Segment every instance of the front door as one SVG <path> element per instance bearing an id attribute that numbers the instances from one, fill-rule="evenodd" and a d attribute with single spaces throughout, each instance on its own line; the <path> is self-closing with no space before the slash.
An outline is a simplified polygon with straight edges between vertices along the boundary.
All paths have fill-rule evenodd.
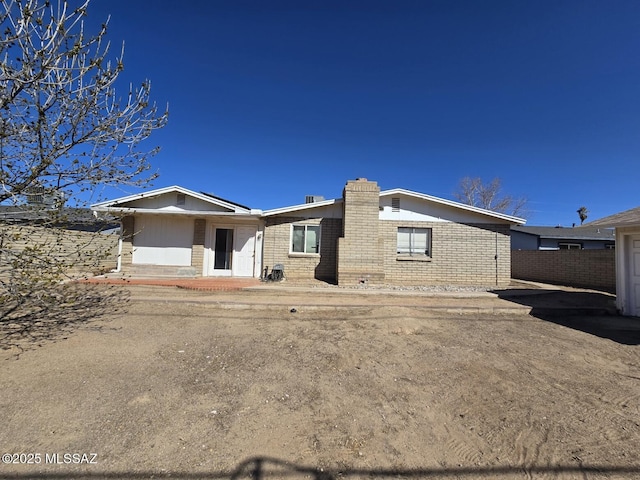
<path id="1" fill-rule="evenodd" d="M 255 242 L 257 229 L 254 227 L 242 227 L 236 227 L 235 232 L 235 242 L 233 268 L 233 275 L 241 277 L 254 277 Z"/>
<path id="2" fill-rule="evenodd" d="M 234 230 L 231 228 L 215 228 L 214 231 L 213 254 L 213 275 L 227 276 L 231 276 L 233 261 L 233 238 Z"/>
<path id="3" fill-rule="evenodd" d="M 629 287 L 629 298 L 630 310 L 629 314 L 635 316 L 640 316 L 640 235 L 635 235 L 630 237 L 630 258 Z"/>

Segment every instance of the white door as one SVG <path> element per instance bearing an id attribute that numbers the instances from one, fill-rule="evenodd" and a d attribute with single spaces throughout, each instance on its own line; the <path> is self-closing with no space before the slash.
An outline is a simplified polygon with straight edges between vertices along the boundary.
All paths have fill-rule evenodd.
<path id="1" fill-rule="evenodd" d="M 630 269 L 628 281 L 629 281 L 629 293 L 630 315 L 636 316 L 640 316 L 640 236 L 636 235 L 630 237 L 631 242 L 630 243 Z"/>
<path id="2" fill-rule="evenodd" d="M 255 241 L 257 231 L 256 227 L 236 227 L 235 232 L 234 254 L 233 263 L 233 275 L 241 277 L 254 277 L 254 271 Z"/>

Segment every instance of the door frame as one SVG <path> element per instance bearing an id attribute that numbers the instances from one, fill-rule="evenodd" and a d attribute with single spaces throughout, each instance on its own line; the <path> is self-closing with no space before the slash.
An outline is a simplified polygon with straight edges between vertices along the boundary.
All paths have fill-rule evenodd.
<path id="1" fill-rule="evenodd" d="M 205 254 L 203 264 L 203 276 L 212 277 L 236 277 L 235 262 L 234 256 L 237 254 L 236 246 L 237 238 L 237 229 L 247 227 L 253 229 L 253 265 L 252 270 L 249 275 L 244 275 L 240 278 L 255 278 L 261 274 L 262 237 L 263 233 L 260 225 L 252 224 L 234 224 L 209 222 L 207 225 L 205 239 Z M 233 236 L 231 256 L 231 268 L 223 270 L 214 269 L 215 261 L 215 242 L 217 229 L 229 229 L 233 231 Z"/>
<path id="2" fill-rule="evenodd" d="M 630 227 L 617 227 L 616 233 L 616 307 L 623 315 L 634 316 L 640 307 L 640 298 L 637 298 L 632 279 L 633 275 L 633 242 L 640 240 L 640 228 Z"/>

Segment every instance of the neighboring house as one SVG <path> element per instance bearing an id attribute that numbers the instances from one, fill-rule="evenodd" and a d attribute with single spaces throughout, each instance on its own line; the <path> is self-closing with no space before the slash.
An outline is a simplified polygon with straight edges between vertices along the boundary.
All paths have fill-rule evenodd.
<path id="1" fill-rule="evenodd" d="M 97 218 L 89 208 L 79 208 L 65 207 L 58 211 L 53 212 L 46 207 L 24 204 L 26 205 L 0 205 L 0 224 L 15 225 L 25 225 L 63 228 L 67 230 L 94 232 L 110 232 L 119 227 L 119 222 L 112 218 Z"/>
<path id="2" fill-rule="evenodd" d="M 294 280 L 319 279 L 345 285 L 364 283 L 413 285 L 446 284 L 505 285 L 510 281 L 510 226 L 524 223 L 523 219 L 403 189 L 381 191 L 375 182 L 359 179 L 346 183 L 342 198 L 324 201 L 310 196 L 309 203 L 263 211 L 251 209 L 214 196 L 193 192 L 177 186 L 152 191 L 97 204 L 92 207 L 96 211 L 121 215 L 123 228 L 119 269 L 124 272 L 214 276 L 223 275 L 259 277 L 264 270 L 283 263 L 286 277 Z"/>
<path id="3" fill-rule="evenodd" d="M 586 226 L 572 227 L 520 226 L 513 226 L 511 230 L 511 250 L 552 250 L 575 249 L 579 250 L 602 249 L 615 249 L 615 235 L 613 229 Z"/>
<path id="4" fill-rule="evenodd" d="M 640 316 L 640 206 L 589 223 L 588 227 L 615 228 L 616 242 L 616 299 L 617 307 L 623 315 Z"/>

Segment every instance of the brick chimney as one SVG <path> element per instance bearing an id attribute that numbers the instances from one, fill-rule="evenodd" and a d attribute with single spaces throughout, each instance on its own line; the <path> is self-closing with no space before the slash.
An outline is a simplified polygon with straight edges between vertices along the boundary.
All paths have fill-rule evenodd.
<path id="1" fill-rule="evenodd" d="M 379 196 L 380 190 L 376 182 L 368 181 L 365 177 L 348 181 L 343 191 L 343 230 L 342 237 L 338 239 L 337 272 L 337 280 L 339 285 L 372 284 L 384 283 L 383 242 L 379 235 Z"/>

